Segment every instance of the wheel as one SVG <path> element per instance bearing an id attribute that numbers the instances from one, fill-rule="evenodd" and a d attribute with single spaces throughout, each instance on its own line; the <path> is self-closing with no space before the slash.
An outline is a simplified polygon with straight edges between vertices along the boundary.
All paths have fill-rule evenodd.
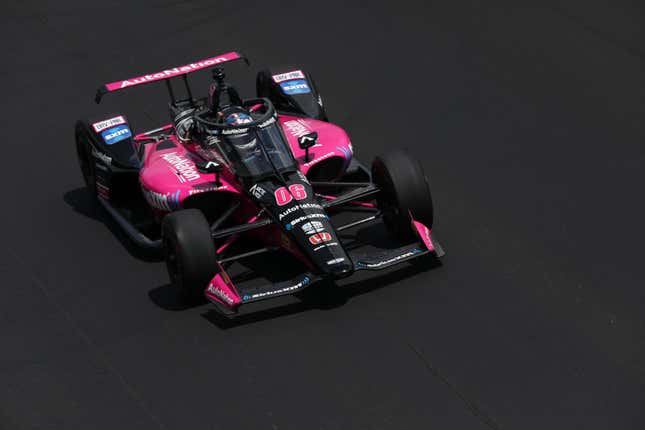
<path id="1" fill-rule="evenodd" d="M 93 198 L 95 198 L 97 194 L 96 187 L 96 172 L 95 161 L 92 155 L 92 151 L 91 146 L 87 132 L 84 128 L 83 124 L 80 120 L 76 125 L 75 132 L 76 148 L 79 165 L 86 185 Z"/>
<path id="2" fill-rule="evenodd" d="M 372 164 L 373 181 L 381 190 L 377 196 L 377 206 L 382 211 L 385 224 L 388 229 L 403 240 L 411 240 L 416 237 L 416 233 L 412 225 L 409 214 L 411 213 L 415 220 L 431 228 L 433 221 L 433 207 L 431 194 L 427 179 L 419 162 L 402 150 L 398 149 L 383 156 L 376 157 Z"/>
<path id="3" fill-rule="evenodd" d="M 218 266 L 216 262 L 216 251 L 211 235 L 210 227 L 203 213 L 197 209 L 187 209 L 167 214 L 162 221 L 162 233 L 165 258 L 168 271 L 172 284 L 178 291 L 185 302 L 193 304 L 203 300 L 203 293 L 211 279 L 218 271 Z"/>

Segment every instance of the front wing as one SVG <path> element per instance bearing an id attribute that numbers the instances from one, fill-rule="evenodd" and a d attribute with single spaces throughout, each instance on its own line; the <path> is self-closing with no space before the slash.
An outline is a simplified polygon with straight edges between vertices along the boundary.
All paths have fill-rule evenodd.
<path id="1" fill-rule="evenodd" d="M 296 293 L 315 284 L 323 278 L 312 273 L 306 272 L 285 281 L 249 287 L 242 284 L 236 284 L 222 267 L 220 273 L 214 276 L 205 291 L 206 298 L 215 305 L 216 309 L 225 315 L 234 316 L 242 305 Z M 383 270 L 402 263 L 431 253 L 438 257 L 442 257 L 445 253 L 428 228 L 419 222 L 413 221 L 418 235 L 418 241 L 398 248 L 373 252 L 349 252 L 355 271 L 364 270 L 376 271 Z"/>

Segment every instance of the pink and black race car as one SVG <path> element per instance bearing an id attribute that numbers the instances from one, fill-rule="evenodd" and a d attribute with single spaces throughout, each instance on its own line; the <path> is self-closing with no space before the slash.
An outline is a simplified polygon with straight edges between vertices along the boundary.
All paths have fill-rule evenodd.
<path id="1" fill-rule="evenodd" d="M 164 80 L 170 96 L 171 124 L 134 135 L 124 114 L 113 114 L 76 122 L 75 130 L 78 160 L 88 189 L 137 246 L 163 250 L 171 280 L 187 301 L 197 301 L 205 297 L 226 315 L 234 315 L 243 304 L 289 294 L 349 276 L 359 270 L 379 270 L 426 255 L 442 256 L 444 252 L 432 236 L 433 208 L 428 182 L 419 163 L 400 149 L 374 159 L 370 170 L 354 158 L 351 142 L 344 130 L 329 122 L 312 75 L 298 68 L 263 70 L 257 74 L 257 98 L 242 99 L 235 88 L 225 82 L 222 64 L 244 58 L 237 51 L 189 64 L 101 86 L 96 97 L 97 104 L 106 93 Z M 382 221 L 395 245 L 384 248 L 367 242 L 373 234 L 351 234 L 357 227 Z M 212 69 L 213 79 L 207 97 L 194 99 L 186 75 L 202 69 Z M 269 254 L 277 255 L 264 283 L 250 278 L 249 269 L 259 259 L 266 264 Z M 297 268 L 297 273 L 282 280 L 271 279 L 272 272 L 283 272 L 288 268 Z M 185 98 L 176 98 L 172 83 L 179 81 L 185 86 Z M 234 276 L 231 269 L 236 263 L 247 270 Z"/>

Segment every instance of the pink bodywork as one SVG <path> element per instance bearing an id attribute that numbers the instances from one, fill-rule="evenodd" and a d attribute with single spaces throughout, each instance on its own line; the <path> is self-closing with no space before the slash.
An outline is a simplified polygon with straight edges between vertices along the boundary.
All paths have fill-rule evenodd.
<path id="1" fill-rule="evenodd" d="M 228 170 L 223 171 L 220 178 L 222 185 L 218 187 L 214 186 L 215 175 L 198 172 L 191 154 L 194 149 L 194 144 L 182 144 L 173 134 L 168 137 L 176 147 L 157 150 L 158 142 L 145 144 L 144 164 L 140 172 L 140 181 L 145 198 L 156 213 L 161 216 L 166 213 L 181 208 L 184 200 L 192 195 L 203 192 L 229 192 L 238 194 L 242 191 Z M 346 167 L 349 163 L 353 153 L 350 141 L 346 133 L 339 127 L 326 122 L 283 115 L 279 118 L 289 145 L 305 176 L 311 168 L 322 161 L 335 157 L 342 159 Z M 318 132 L 318 143 L 309 150 L 309 161 L 305 163 L 305 151 L 299 148 L 297 137 L 313 131 Z M 139 134 L 134 140 L 142 142 L 149 137 Z M 205 188 L 194 188 L 197 184 Z M 163 129 L 170 129 L 166 125 Z"/>
<path id="2" fill-rule="evenodd" d="M 233 308 L 237 306 L 241 301 L 241 299 L 227 273 L 220 267 L 220 273 L 216 274 L 209 283 L 204 293 L 207 298 L 213 301 L 216 301 L 223 304 L 228 307 Z"/>
<path id="3" fill-rule="evenodd" d="M 431 230 L 423 224 L 419 222 L 412 219 L 413 224 L 419 236 L 429 251 L 435 251 L 435 248 L 432 242 Z"/>
<path id="4" fill-rule="evenodd" d="M 279 118 L 286 137 L 294 155 L 300 164 L 301 170 L 305 175 L 313 166 L 321 161 L 334 157 L 339 157 L 345 161 L 345 167 L 347 167 L 353 155 L 353 149 L 349 138 L 345 131 L 339 127 L 329 123 L 305 118 L 295 117 L 284 115 Z M 305 163 L 305 151 L 298 146 L 298 137 L 313 131 L 317 132 L 318 136 L 318 143 L 309 149 L 309 161 Z"/>
<path id="5" fill-rule="evenodd" d="M 183 201 L 196 193 L 209 192 L 242 194 L 242 190 L 230 172 L 225 169 L 220 176 L 221 186 L 215 186 L 215 175 L 198 172 L 191 153 L 197 149 L 193 143 L 183 144 L 172 133 L 168 138 L 176 147 L 165 149 L 156 149 L 161 142 L 146 142 L 150 137 L 142 133 L 133 139 L 140 144 L 144 144 L 145 155 L 139 178 L 143 193 L 149 205 L 159 218 L 169 212 L 183 208 Z M 350 163 L 353 153 L 351 143 L 345 131 L 339 127 L 329 123 L 312 119 L 282 115 L 279 119 L 290 147 L 304 175 L 315 165 L 334 156 L 343 160 L 343 171 Z M 233 309 L 241 300 L 228 276 L 222 269 L 211 281 L 204 294 L 210 299 Z M 268 246 L 277 246 L 288 251 L 305 263 L 309 263 L 288 237 L 275 224 L 248 233 L 262 238 Z M 309 161 L 305 162 L 305 151 L 298 146 L 298 137 L 314 131 L 318 133 L 318 143 L 309 150 Z M 256 221 L 259 209 L 253 204 L 242 205 L 243 214 L 238 218 L 238 222 L 251 222 Z M 232 237 L 216 250 L 221 253 L 234 241 L 236 237 Z M 161 127 L 165 131 L 171 131 L 172 125 Z"/>

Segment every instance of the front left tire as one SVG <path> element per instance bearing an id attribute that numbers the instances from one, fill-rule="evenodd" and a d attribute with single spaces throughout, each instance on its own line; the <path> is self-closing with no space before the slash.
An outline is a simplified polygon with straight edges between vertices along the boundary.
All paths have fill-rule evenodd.
<path id="1" fill-rule="evenodd" d="M 186 303 L 193 304 L 203 301 L 204 297 L 204 291 L 213 277 L 219 270 L 216 257 L 216 252 L 208 222 L 202 212 L 197 209 L 185 209 L 166 215 L 162 222 L 162 235 L 167 268 L 172 284 L 178 291 L 181 297 Z"/>

